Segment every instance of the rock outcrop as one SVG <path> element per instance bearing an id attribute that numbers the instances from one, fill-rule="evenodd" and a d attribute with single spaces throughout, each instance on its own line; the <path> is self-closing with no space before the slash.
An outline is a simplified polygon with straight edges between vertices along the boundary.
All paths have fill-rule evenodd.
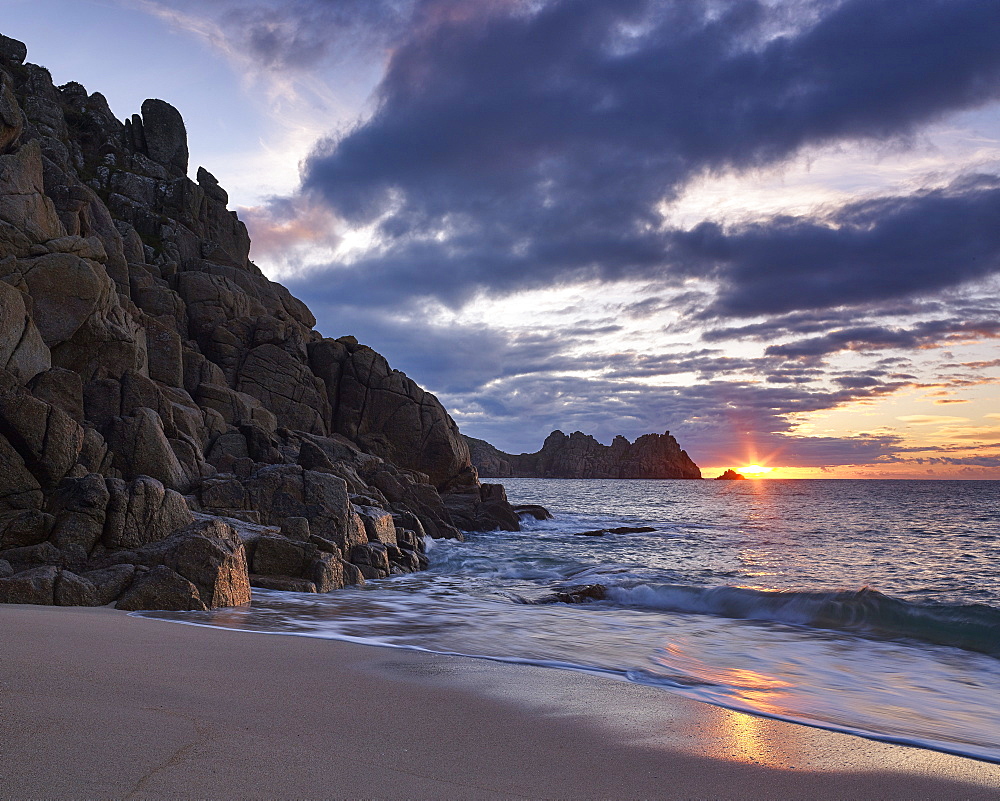
<path id="1" fill-rule="evenodd" d="M 731 468 L 724 471 L 724 473 L 716 477 L 716 480 L 746 480 L 745 476 L 734 469 Z"/>
<path id="2" fill-rule="evenodd" d="M 485 441 L 466 437 L 470 449 L 472 461 L 480 476 L 495 478 L 527 477 L 546 478 L 681 479 L 701 479 L 701 471 L 669 433 L 642 435 L 632 444 L 624 436 L 617 436 L 609 447 L 578 431 L 568 436 L 557 429 L 547 437 L 541 449 L 537 453 L 513 455 L 502 452 Z"/>
<path id="3" fill-rule="evenodd" d="M 251 586 L 321 592 L 426 566 L 424 536 L 462 538 L 461 530 L 518 527 L 501 488 L 480 484 L 463 437 L 439 401 L 354 338 L 327 339 L 314 330 L 315 318 L 303 304 L 249 261 L 250 238 L 215 177 L 202 167 L 190 181 L 186 127 L 176 107 L 153 98 L 124 123 L 113 115 L 104 97 L 74 82 L 56 87 L 46 69 L 26 62 L 25 45 L 0 35 L 0 601 L 53 604 L 117 604 L 122 608 L 199 609 L 247 603 Z"/>

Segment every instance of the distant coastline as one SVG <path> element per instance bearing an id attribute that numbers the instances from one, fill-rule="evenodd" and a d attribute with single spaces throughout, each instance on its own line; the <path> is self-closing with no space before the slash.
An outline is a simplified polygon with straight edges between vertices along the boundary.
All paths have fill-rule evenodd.
<path id="1" fill-rule="evenodd" d="M 681 479 L 701 479 L 701 470 L 668 432 L 646 434 L 631 442 L 623 436 L 616 436 L 610 446 L 602 445 L 593 437 L 578 431 L 568 435 L 556 429 L 546 438 L 541 449 L 535 453 L 509 454 L 499 450 L 488 442 L 466 436 L 472 462 L 481 477 L 490 478 Z"/>

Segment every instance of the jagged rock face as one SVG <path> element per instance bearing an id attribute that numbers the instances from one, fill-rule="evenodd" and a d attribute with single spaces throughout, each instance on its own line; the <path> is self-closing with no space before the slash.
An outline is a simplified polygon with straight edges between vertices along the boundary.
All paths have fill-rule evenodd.
<path id="1" fill-rule="evenodd" d="M 701 479 L 700 470 L 669 433 L 643 435 L 632 444 L 623 436 L 616 436 L 610 446 L 604 446 L 590 436 L 577 431 L 568 436 L 557 430 L 547 437 L 541 450 L 535 453 L 514 455 L 503 453 L 484 441 L 467 437 L 473 463 L 482 477 L 596 478 L 618 478 Z"/>
<path id="2" fill-rule="evenodd" d="M 73 82 L 56 88 L 47 70 L 27 62 L 25 45 L 0 35 L 0 600 L 65 604 L 118 603 L 120 608 L 200 609 L 248 602 L 250 575 L 257 586 L 322 591 L 427 565 L 421 551 L 422 537 L 462 537 L 455 520 L 468 529 L 510 525 L 506 500 L 483 496 L 464 441 L 439 401 L 354 338 L 324 339 L 305 305 L 265 277 L 249 259 L 250 239 L 214 175 L 202 168 L 189 180 L 187 134 L 180 112 L 163 100 L 150 99 L 125 123 L 115 118 L 103 96 Z"/>
<path id="3" fill-rule="evenodd" d="M 23 130 L 23 122 L 19 107 L 12 90 L 12 82 L 3 74 L 0 78 L 0 153 L 5 153 L 15 146 Z"/>
<path id="4" fill-rule="evenodd" d="M 6 322 L 0 332 L 0 366 L 12 375 L 18 382 L 26 383 L 40 373 L 49 369 L 51 365 L 51 353 L 44 343 L 32 317 L 28 312 L 24 294 L 0 280 L 0 318 Z"/>
<path id="5" fill-rule="evenodd" d="M 309 352 L 317 374 L 327 379 L 327 386 L 337 389 L 331 398 L 331 429 L 357 442 L 367 451 L 402 467 L 426 473 L 435 487 L 442 488 L 471 465 L 467 446 L 456 425 L 434 395 L 423 390 L 401 372 L 391 369 L 383 356 L 348 337 L 336 341 L 325 340 L 312 345 Z"/>

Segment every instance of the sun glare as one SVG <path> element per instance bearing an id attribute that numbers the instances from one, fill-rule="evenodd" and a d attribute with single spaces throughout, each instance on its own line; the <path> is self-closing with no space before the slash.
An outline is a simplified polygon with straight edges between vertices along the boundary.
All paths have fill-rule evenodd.
<path id="1" fill-rule="evenodd" d="M 774 468 L 758 465 L 750 465 L 738 468 L 737 472 L 748 477 L 761 477 L 772 472 Z"/>

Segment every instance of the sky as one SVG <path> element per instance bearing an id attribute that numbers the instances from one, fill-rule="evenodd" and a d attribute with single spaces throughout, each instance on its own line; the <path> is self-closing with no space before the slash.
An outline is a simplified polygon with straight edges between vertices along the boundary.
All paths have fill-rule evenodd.
<path id="1" fill-rule="evenodd" d="M 325 336 L 355 335 L 440 398 L 464 432 L 512 453 L 536 451 L 550 430 L 583 431 L 602 441 L 669 430 L 709 477 L 728 467 L 764 464 L 775 478 L 1000 478 L 1000 39 L 1000 4 L 993 0 L 153 0 L 0 0 L 0 33 L 26 41 L 30 61 L 49 67 L 57 84 L 73 80 L 104 94 L 123 120 L 151 96 L 172 102 L 186 118 L 193 173 L 200 164 L 217 176 L 251 233 L 253 261 L 310 305 Z"/>

